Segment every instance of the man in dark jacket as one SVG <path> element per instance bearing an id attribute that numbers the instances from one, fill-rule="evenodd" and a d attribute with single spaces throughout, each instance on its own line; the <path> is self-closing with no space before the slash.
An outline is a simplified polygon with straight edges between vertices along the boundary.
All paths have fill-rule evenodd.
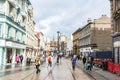
<path id="1" fill-rule="evenodd" d="M 86 58 L 84 55 L 82 62 L 83 61 L 84 68 L 85 68 Z"/>

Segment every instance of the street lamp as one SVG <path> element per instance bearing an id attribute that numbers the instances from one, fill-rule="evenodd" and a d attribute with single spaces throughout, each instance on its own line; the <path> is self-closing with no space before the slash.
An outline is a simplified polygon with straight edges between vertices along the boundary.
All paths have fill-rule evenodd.
<path id="1" fill-rule="evenodd" d="M 57 42 L 58 46 L 57 45 L 58 48 L 58 53 L 59 51 L 59 33 L 61 32 L 57 31 L 58 35 L 58 44 Z"/>

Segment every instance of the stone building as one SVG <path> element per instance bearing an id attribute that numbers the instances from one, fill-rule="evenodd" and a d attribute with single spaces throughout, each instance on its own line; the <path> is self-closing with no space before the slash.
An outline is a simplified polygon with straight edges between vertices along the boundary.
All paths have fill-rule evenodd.
<path id="1" fill-rule="evenodd" d="M 114 56 L 113 56 L 115 64 L 116 63 L 120 63 L 120 0 L 110 0 L 111 6 L 111 11 L 112 21 L 111 19 L 112 23 L 112 29 L 113 31 L 112 30 L 113 34 L 113 52 Z"/>
<path id="2" fill-rule="evenodd" d="M 66 52 L 67 45 L 66 42 L 67 44 L 67 39 L 66 35 L 60 35 L 59 39 L 60 37 L 59 41 L 60 51 L 64 53 Z"/>
<path id="3" fill-rule="evenodd" d="M 67 41 L 66 46 L 67 44 L 66 52 L 67 54 L 71 54 L 73 50 L 73 36 L 71 35 L 72 36 L 67 36 L 67 40 L 66 43 Z"/>
<path id="4" fill-rule="evenodd" d="M 29 0 L 0 0 L 0 66 L 1 64 L 12 63 L 16 63 L 15 58 L 18 55 L 23 55 L 24 59 L 25 62 L 26 58 L 27 55 L 27 58 L 29 53 L 30 58 L 33 54 L 32 55 L 33 51 L 34 45 L 35 42 L 33 41 L 37 40 L 37 39 L 34 34 L 35 21 L 34 23 L 33 18 L 33 10 L 32 5 Z M 12 59 L 12 62 L 9 61 L 11 55 Z"/>
<path id="5" fill-rule="evenodd" d="M 85 55 L 83 54 L 89 55 L 87 54 L 93 51 L 111 51 L 112 45 L 111 29 L 111 25 L 110 18 L 105 15 L 102 15 L 99 19 L 95 19 L 92 23 L 92 20 L 88 19 L 88 23 L 83 27 L 80 29 L 79 36 L 79 47 L 81 54 Z"/>
<path id="6" fill-rule="evenodd" d="M 79 54 L 79 37 L 81 28 L 79 28 L 72 34 L 73 36 L 73 53 L 75 54 Z"/>

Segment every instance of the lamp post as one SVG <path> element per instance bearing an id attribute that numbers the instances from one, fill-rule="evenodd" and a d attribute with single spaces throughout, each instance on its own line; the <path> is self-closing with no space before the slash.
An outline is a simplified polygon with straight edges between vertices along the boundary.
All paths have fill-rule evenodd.
<path id="1" fill-rule="evenodd" d="M 58 49 L 58 53 L 59 51 L 59 33 L 61 32 L 57 31 L 58 35 L 58 43 L 57 41 L 58 47 L 57 45 Z"/>

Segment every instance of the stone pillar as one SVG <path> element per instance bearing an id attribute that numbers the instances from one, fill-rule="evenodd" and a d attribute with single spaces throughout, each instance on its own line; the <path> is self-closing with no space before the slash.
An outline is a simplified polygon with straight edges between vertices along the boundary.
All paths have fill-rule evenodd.
<path id="1" fill-rule="evenodd" d="M 12 48 L 12 54 L 13 58 L 12 59 L 12 63 L 16 63 L 16 49 L 14 48 Z"/>
<path id="2" fill-rule="evenodd" d="M 4 56 L 3 60 L 3 64 L 6 64 L 7 58 L 6 60 L 7 48 L 4 48 L 3 56 Z"/>

